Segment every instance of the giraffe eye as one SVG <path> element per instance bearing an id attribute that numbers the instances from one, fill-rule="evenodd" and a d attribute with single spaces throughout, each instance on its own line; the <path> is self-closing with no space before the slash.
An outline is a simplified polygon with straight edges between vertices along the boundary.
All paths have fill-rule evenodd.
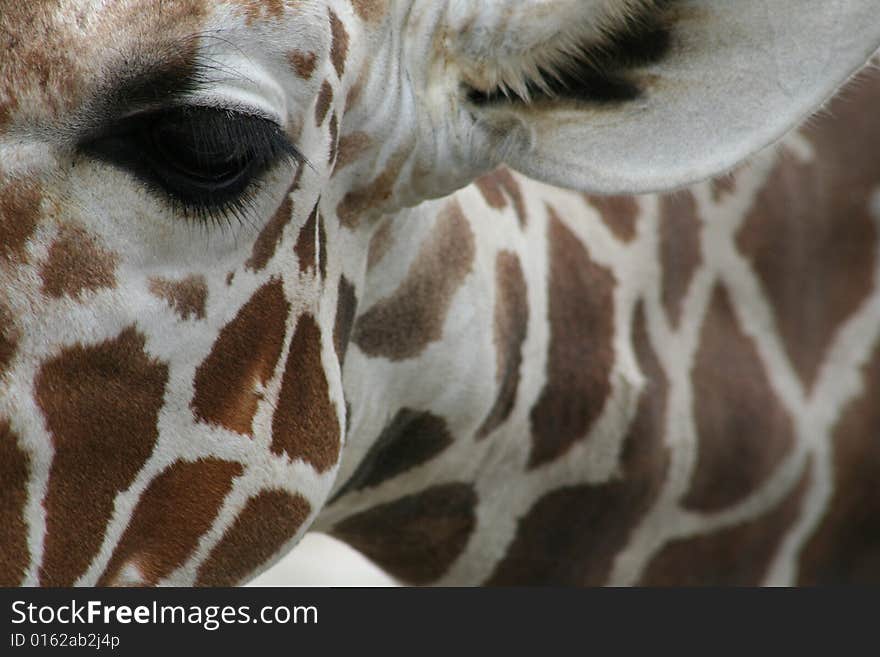
<path id="1" fill-rule="evenodd" d="M 300 161 L 302 157 L 278 125 L 262 117 L 221 109 L 202 107 L 177 107 L 129 117 L 80 148 L 89 155 L 130 172 L 152 189 L 163 193 L 177 206 L 188 214 L 211 217 L 234 210 L 239 212 L 261 176 L 281 161 Z"/>

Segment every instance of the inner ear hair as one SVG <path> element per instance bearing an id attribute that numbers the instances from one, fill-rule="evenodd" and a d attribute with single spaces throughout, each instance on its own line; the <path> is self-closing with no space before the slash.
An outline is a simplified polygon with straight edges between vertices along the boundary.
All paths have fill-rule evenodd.
<path id="1" fill-rule="evenodd" d="M 505 104 L 533 105 L 547 102 L 574 101 L 579 103 L 606 104 L 625 102 L 637 99 L 642 91 L 632 71 L 662 60 L 671 49 L 673 20 L 671 8 L 676 0 L 656 0 L 640 5 L 638 10 L 621 16 L 601 30 L 602 38 L 597 41 L 594 27 L 585 32 L 589 35 L 580 40 L 575 36 L 570 42 L 549 47 L 549 54 L 537 55 L 543 62 L 526 66 L 519 81 L 502 80 L 495 88 L 483 90 L 468 86 L 466 90 L 469 101 L 478 106 L 489 106 Z"/>

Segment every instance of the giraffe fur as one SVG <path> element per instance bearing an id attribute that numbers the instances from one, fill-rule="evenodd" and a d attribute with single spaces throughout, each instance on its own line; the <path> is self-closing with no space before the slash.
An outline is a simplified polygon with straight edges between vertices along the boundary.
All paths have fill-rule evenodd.
<path id="1" fill-rule="evenodd" d="M 0 585 L 231 585 L 247 582 L 282 557 L 312 528 L 345 540 L 402 582 L 417 584 L 800 584 L 880 581 L 877 395 L 880 384 L 880 172 L 872 158 L 880 145 L 873 109 L 880 101 L 880 75 L 865 64 L 880 45 L 872 2 L 785 2 L 768 22 L 765 2 L 744 0 L 734 17 L 726 3 L 614 1 L 214 0 L 127 1 L 55 0 L 0 7 L 0 103 L 0 524 Z"/>

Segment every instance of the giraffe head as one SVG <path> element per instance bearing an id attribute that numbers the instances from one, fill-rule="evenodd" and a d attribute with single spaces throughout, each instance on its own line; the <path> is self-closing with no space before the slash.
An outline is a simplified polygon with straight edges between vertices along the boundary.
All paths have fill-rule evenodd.
<path id="1" fill-rule="evenodd" d="M 635 191 L 674 187 L 721 171 L 774 140 L 808 114 L 876 49 L 880 40 L 870 1 L 785 3 L 773 16 L 759 0 L 738 3 L 629 0 L 515 0 L 433 2 L 426 0 L 202 0 L 138 1 L 53 0 L 4 6 L 0 23 L 0 186 L 0 520 L 0 584 L 232 584 L 246 579 L 290 548 L 314 519 L 331 489 L 343 447 L 346 423 L 342 365 L 376 218 L 455 190 L 501 162 L 551 183 L 602 191 Z"/>

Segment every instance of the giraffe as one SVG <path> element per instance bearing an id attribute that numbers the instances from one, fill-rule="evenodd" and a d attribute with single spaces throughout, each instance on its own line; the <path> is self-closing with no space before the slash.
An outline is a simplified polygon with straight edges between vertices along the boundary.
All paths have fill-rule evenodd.
<path id="1" fill-rule="evenodd" d="M 27 3 L 0 4 L 0 232 L 0 583 L 7 585 L 234 585 L 254 577 L 290 550 L 310 527 L 336 536 L 409 584 L 783 584 L 880 580 L 880 505 L 877 495 L 880 371 L 880 173 L 878 169 L 880 77 L 866 65 L 880 44 L 880 27 L 872 1 L 776 3 L 669 0 L 147 0 L 55 0 Z"/>

